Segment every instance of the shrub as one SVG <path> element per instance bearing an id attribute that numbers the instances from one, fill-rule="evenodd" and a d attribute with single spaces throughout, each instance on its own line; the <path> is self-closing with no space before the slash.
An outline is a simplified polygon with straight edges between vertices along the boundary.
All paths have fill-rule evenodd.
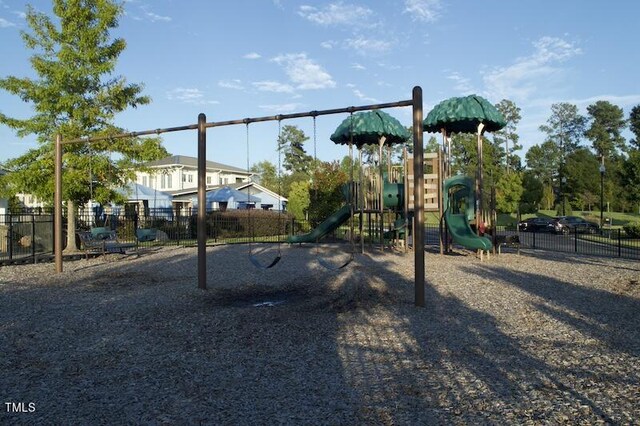
<path id="1" fill-rule="evenodd" d="M 288 214 L 271 211 L 255 210 L 229 210 L 225 212 L 217 211 L 207 213 L 206 218 L 207 236 L 210 238 L 235 238 L 260 237 L 282 235 L 287 233 L 287 229 L 291 222 L 292 216 Z M 191 223 L 192 237 L 195 238 L 197 234 L 197 216 L 191 216 Z"/>
<path id="2" fill-rule="evenodd" d="M 564 215 L 569 216 L 573 214 L 572 206 L 568 200 L 565 200 L 565 210 Z M 556 205 L 556 215 L 559 216 L 563 216 L 563 203 L 561 202 Z"/>
<path id="3" fill-rule="evenodd" d="M 640 222 L 634 222 L 636 223 L 631 223 L 623 226 L 623 228 L 627 236 L 631 238 L 640 238 Z"/>

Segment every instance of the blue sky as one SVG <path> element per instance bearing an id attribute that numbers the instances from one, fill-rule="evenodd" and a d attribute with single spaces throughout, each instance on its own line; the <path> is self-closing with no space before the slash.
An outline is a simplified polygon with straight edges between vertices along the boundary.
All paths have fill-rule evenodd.
<path id="1" fill-rule="evenodd" d="M 449 97 L 476 93 L 495 103 L 506 97 L 523 109 L 518 131 L 525 149 L 542 142 L 544 137 L 537 129 L 549 116 L 551 103 L 572 102 L 586 115 L 586 106 L 598 100 L 607 100 L 622 107 L 627 117 L 631 107 L 640 103 L 639 65 L 640 2 L 581 0 L 552 1 L 460 0 L 312 1 L 304 0 L 238 0 L 230 1 L 128 0 L 119 26 L 113 34 L 128 41 L 116 71 L 132 82 L 143 83 L 153 103 L 118 115 L 117 124 L 132 131 L 196 123 L 199 112 L 205 112 L 208 122 L 410 99 L 412 86 L 422 86 L 426 113 L 437 103 Z M 49 1 L 0 0 L 0 75 L 33 76 L 19 32 L 26 29 L 24 17 L 27 2 L 43 12 L 52 13 Z M 247 163 L 245 126 L 209 129 L 207 159 L 241 167 Z M 276 150 L 277 123 L 257 123 L 250 126 L 250 162 L 278 160 Z M 328 137 L 345 116 L 318 117 L 317 134 L 317 154 L 323 160 L 339 159 L 347 153 L 344 147 L 335 147 Z M 35 145 L 32 138 L 18 139 L 10 129 L 0 126 L 0 161 L 20 155 Z M 196 132 L 183 132 L 164 135 L 165 146 L 172 153 L 196 156 Z M 19 99 L 0 91 L 0 111 L 11 116 L 27 117 L 31 109 Z M 310 137 L 313 133 L 311 118 L 283 122 L 300 126 Z M 410 108 L 387 111 L 409 126 Z M 311 140 L 307 151 L 313 152 Z"/>

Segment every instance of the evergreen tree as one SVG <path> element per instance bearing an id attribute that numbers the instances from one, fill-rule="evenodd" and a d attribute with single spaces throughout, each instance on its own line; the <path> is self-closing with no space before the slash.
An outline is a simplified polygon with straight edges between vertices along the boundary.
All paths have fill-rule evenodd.
<path id="1" fill-rule="evenodd" d="M 283 166 L 288 172 L 310 175 L 314 158 L 307 154 L 304 145 L 309 139 L 301 129 L 293 125 L 283 126 L 278 139 L 278 148 L 283 155 Z"/>
<path id="2" fill-rule="evenodd" d="M 521 118 L 520 109 L 514 102 L 504 99 L 494 106 L 501 112 L 507 123 L 505 127 L 499 131 L 493 133 L 493 143 L 497 146 L 499 146 L 504 158 L 502 161 L 505 165 L 507 172 L 514 169 L 515 165 L 520 166 L 519 158 L 515 155 L 515 151 L 522 149 L 522 145 L 518 144 L 519 136 L 516 132 L 517 126 Z M 504 150 L 501 149 L 504 144 Z"/>
<path id="3" fill-rule="evenodd" d="M 609 158 L 626 150 L 625 141 L 621 134 L 626 124 L 623 113 L 621 108 L 606 101 L 597 101 L 596 103 L 588 106 L 587 109 L 591 123 L 589 129 L 585 132 L 585 136 L 592 142 L 592 146 L 599 157 Z"/>
<path id="4" fill-rule="evenodd" d="M 15 130 L 18 136 L 36 135 L 39 146 L 20 157 L 9 161 L 6 166 L 13 171 L 5 176 L 5 185 L 15 191 L 25 191 L 51 203 L 54 190 L 54 177 L 53 144 L 57 133 L 67 140 L 88 136 L 105 135 L 121 132 L 112 124 L 116 114 L 129 108 L 150 103 L 150 98 L 141 95 L 142 85 L 128 83 L 124 77 L 113 75 L 118 57 L 126 47 L 125 41 L 120 38 L 111 39 L 110 31 L 118 26 L 118 19 L 123 13 L 122 6 L 110 0 L 53 0 L 53 12 L 59 18 L 55 20 L 29 6 L 25 17 L 31 32 L 22 32 L 26 48 L 32 50 L 31 64 L 36 76 L 22 78 L 11 76 L 0 79 L 0 87 L 33 106 L 34 115 L 26 119 L 13 118 L 0 111 L 0 122 Z M 167 156 L 158 139 L 119 139 L 87 145 L 83 144 L 65 145 L 63 183 L 64 193 L 68 214 L 68 237 L 67 250 L 75 250 L 75 204 L 85 202 L 91 197 L 102 203 L 118 199 L 117 188 L 133 177 L 135 168 L 141 162 Z M 114 161 L 112 152 L 120 153 Z"/>

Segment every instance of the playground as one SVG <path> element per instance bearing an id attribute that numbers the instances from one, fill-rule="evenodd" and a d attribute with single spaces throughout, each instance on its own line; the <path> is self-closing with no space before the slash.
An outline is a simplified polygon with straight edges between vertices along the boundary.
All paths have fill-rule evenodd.
<path id="1" fill-rule="evenodd" d="M 3 349 L 0 365 L 5 400 L 35 404 L 35 413 L 2 413 L 2 421 L 14 424 L 56 423 L 63 419 L 68 423 L 253 424 L 264 422 L 306 424 L 413 424 L 634 423 L 640 416 L 638 404 L 640 341 L 640 268 L 637 262 L 525 250 L 493 257 L 490 262 L 470 261 L 469 256 L 442 256 L 434 251 L 425 253 L 426 309 L 414 307 L 414 264 L 412 256 L 369 250 L 339 272 L 328 271 L 317 262 L 313 252 L 283 245 L 281 262 L 273 269 L 257 270 L 249 262 L 246 245 L 207 247 L 208 292 L 197 289 L 196 249 L 168 247 L 143 252 L 137 257 L 114 254 L 66 263 L 64 273 L 52 274 L 50 263 L 0 268 L 0 338 Z"/>

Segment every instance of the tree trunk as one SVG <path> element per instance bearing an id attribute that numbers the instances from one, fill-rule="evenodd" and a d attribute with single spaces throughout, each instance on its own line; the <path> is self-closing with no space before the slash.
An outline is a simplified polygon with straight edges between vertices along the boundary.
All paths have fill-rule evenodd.
<path id="1" fill-rule="evenodd" d="M 67 201 L 67 243 L 66 247 L 63 252 L 67 254 L 76 253 L 80 251 L 76 245 L 76 224 L 75 203 L 72 201 Z"/>

